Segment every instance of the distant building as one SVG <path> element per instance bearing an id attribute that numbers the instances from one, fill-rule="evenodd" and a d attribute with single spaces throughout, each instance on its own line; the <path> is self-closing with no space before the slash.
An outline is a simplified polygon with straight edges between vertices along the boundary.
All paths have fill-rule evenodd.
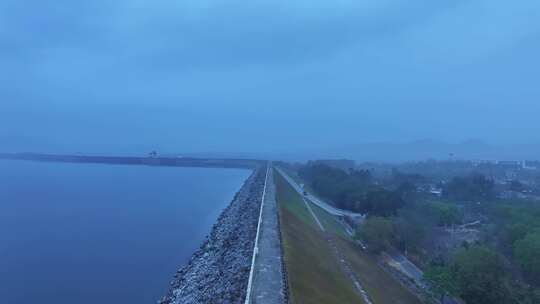
<path id="1" fill-rule="evenodd" d="M 537 167 L 529 164 L 530 163 L 524 160 L 523 162 L 522 160 L 522 168 L 526 170 L 537 170 Z"/>
<path id="2" fill-rule="evenodd" d="M 429 192 L 434 196 L 438 197 L 442 197 L 443 191 L 441 188 L 438 188 L 432 187 Z"/>
<path id="3" fill-rule="evenodd" d="M 518 179 L 518 173 L 514 170 L 506 170 L 504 174 L 506 179 L 507 183 Z"/>
<path id="4" fill-rule="evenodd" d="M 356 165 L 354 160 L 340 159 L 329 159 L 327 160 L 316 160 L 311 163 L 314 164 L 322 164 L 330 167 L 347 171 L 354 169 Z"/>
<path id="5" fill-rule="evenodd" d="M 498 161 L 497 165 L 504 167 L 511 168 L 521 168 L 523 163 L 523 161 L 515 160 L 506 160 L 504 161 Z"/>
<path id="6" fill-rule="evenodd" d="M 494 165 L 498 164 L 498 162 L 497 160 L 489 159 L 478 159 L 480 160 L 475 160 L 471 161 L 474 166 L 485 165 Z"/>

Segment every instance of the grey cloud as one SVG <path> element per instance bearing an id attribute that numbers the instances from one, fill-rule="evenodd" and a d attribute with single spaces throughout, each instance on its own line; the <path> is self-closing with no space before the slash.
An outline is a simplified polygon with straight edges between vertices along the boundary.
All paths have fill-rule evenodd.
<path id="1" fill-rule="evenodd" d="M 0 87 L 0 144 L 11 149 L 36 150 L 41 149 L 140 151 L 154 146 L 171 151 L 305 151 L 345 146 L 349 142 L 404 141 L 425 138 L 458 141 L 473 137 L 500 142 L 533 141 L 538 124 L 540 88 L 536 85 L 540 69 L 538 36 L 540 32 L 540 4 L 532 0 L 511 4 L 501 0 L 456 1 L 398 0 L 368 1 L 269 1 L 222 0 L 26 1 L 5 0 L 0 3 Z"/>

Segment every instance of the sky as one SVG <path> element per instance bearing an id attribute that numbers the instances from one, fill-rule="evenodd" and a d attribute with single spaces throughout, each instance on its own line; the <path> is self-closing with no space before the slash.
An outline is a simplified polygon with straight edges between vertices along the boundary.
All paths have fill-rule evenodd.
<path id="1" fill-rule="evenodd" d="M 449 142 L 459 142 L 476 139 L 496 144 L 527 144 L 540 142 L 540 2 L 536 0 L 505 1 L 499 0 L 337 0 L 333 1 L 307 0 L 55 0 L 2 0 L 0 4 L 0 151 L 103 153 L 140 153 L 152 150 L 179 153 L 211 152 L 296 153 L 330 150 L 338 153 L 361 143 L 402 143 L 428 139 Z"/>

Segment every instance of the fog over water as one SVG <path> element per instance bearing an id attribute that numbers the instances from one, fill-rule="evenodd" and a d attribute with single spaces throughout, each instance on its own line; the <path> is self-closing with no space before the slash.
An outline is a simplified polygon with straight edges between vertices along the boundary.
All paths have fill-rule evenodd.
<path id="1" fill-rule="evenodd" d="M 386 143 L 406 143 L 429 140 L 437 146 L 477 139 L 484 140 L 474 152 L 463 152 L 464 157 L 533 157 L 539 151 L 540 109 L 540 2 L 536 0 L 512 2 L 499 0 L 453 1 L 404 0 L 328 1 L 165 0 L 73 1 L 3 0 L 0 5 L 0 151 L 115 153 L 144 153 L 153 149 L 170 153 L 228 152 L 262 156 L 268 155 L 374 158 L 386 152 L 384 159 L 391 159 L 399 153 L 387 153 Z M 454 148 L 434 148 L 432 153 L 418 146 L 408 158 L 444 155 Z M 384 143 L 370 147 L 374 152 L 361 154 L 365 144 Z M 526 150 L 511 148 L 518 144 L 535 144 Z M 496 150 L 504 153 L 480 152 Z"/>

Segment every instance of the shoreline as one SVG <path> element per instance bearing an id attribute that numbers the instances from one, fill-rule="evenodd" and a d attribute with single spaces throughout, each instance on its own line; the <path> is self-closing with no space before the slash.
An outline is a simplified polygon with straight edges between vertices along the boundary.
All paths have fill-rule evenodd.
<path id="1" fill-rule="evenodd" d="M 222 168 L 254 169 L 265 163 L 261 160 L 251 159 L 204 158 L 184 157 L 162 157 L 154 156 L 139 157 L 131 156 L 104 156 L 53 154 L 27 153 L 0 153 L 0 159 L 29 161 L 48 162 L 80 163 L 95 164 L 126 165 L 160 166 L 175 167 L 199 167 Z"/>
<path id="2" fill-rule="evenodd" d="M 253 251 L 264 185 L 265 171 L 263 166 L 258 166 L 244 183 L 231 202 L 222 212 L 208 235 L 199 248 L 193 254 L 188 262 L 178 270 L 170 284 L 169 291 L 156 303 L 165 304 L 204 303 L 243 303 L 245 299 L 252 259 Z"/>

